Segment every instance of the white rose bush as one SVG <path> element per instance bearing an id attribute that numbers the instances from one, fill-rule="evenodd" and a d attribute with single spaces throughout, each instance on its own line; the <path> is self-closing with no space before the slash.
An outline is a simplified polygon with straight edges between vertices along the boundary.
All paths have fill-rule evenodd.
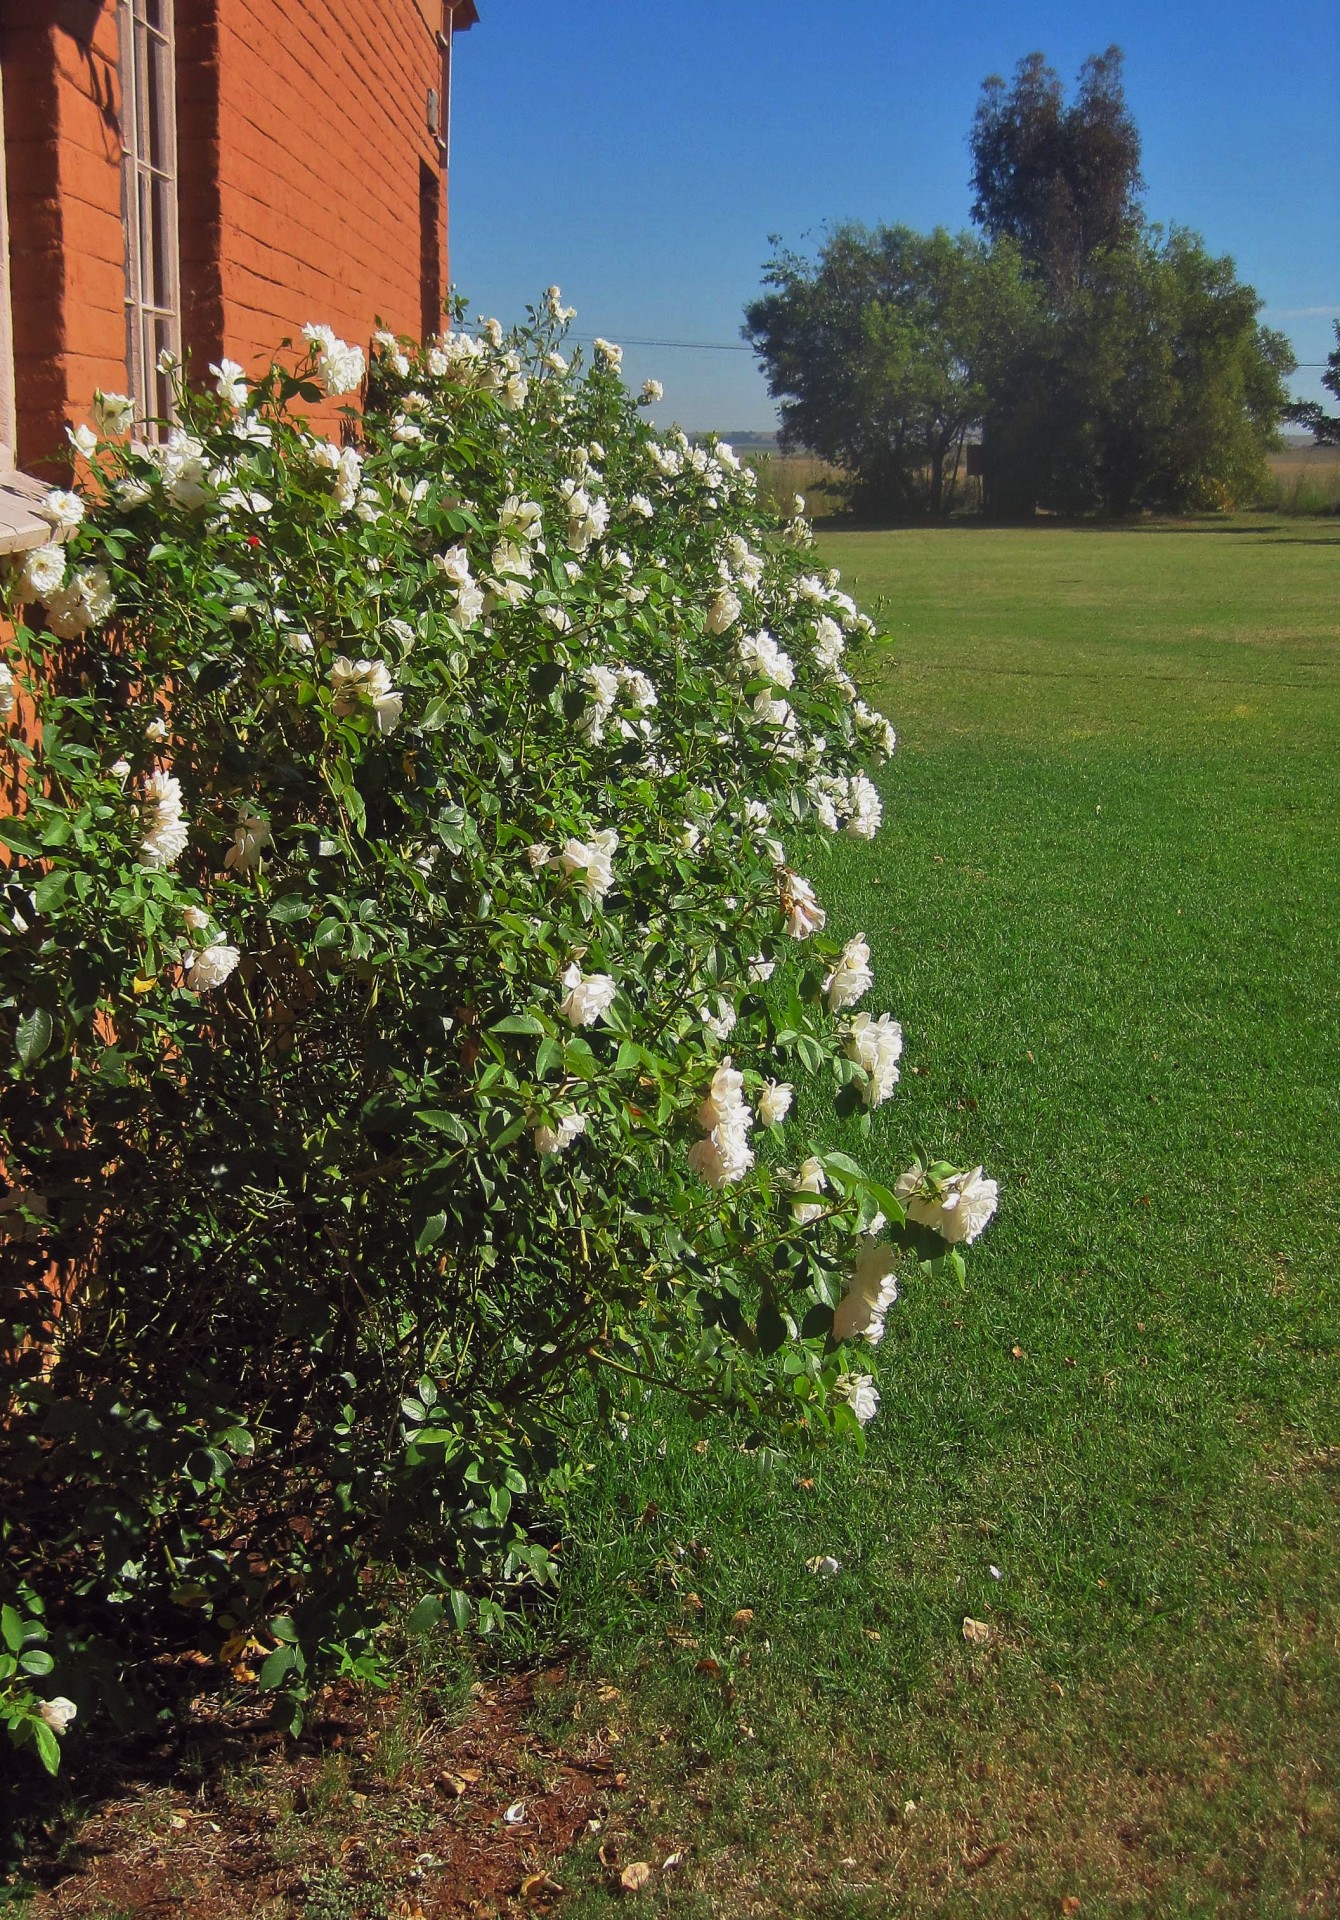
<path id="1" fill-rule="evenodd" d="M 782 1445 L 860 1435 L 880 1403 L 870 1364 L 902 1273 L 941 1258 L 957 1271 L 997 1197 L 982 1172 L 922 1161 L 887 1182 L 822 1146 L 837 1113 L 859 1141 L 897 1085 L 903 1040 L 860 933 L 834 929 L 803 864 L 823 835 L 875 836 L 881 815 L 871 773 L 894 739 L 854 680 L 874 628 L 815 560 L 804 521 L 770 522 L 731 449 L 653 430 L 621 384 L 617 346 L 564 355 L 568 310 L 554 289 L 522 330 L 453 331 L 422 346 L 379 332 L 370 364 L 323 326 L 306 328 L 306 357 L 253 378 L 226 361 L 198 391 L 180 377 L 176 422 L 145 448 L 121 396 L 100 396 L 75 491 L 51 495 L 52 540 L 10 570 L 3 743 L 16 810 L 0 821 L 0 1083 L 8 1418 L 0 1433 L 11 1654 L 40 1650 L 41 1675 L 0 1677 L 13 1724 L 50 1765 L 70 1719 L 152 1703 L 166 1648 L 253 1670 L 291 1728 L 313 1683 L 333 1671 L 375 1673 L 389 1607 L 417 1598 L 410 1624 L 492 1625 L 509 1590 L 553 1578 L 544 1532 L 575 1468 L 574 1420 L 628 1421 L 656 1389 L 724 1409 Z M 366 404 L 332 441 L 304 411 L 366 380 Z M 22 736 L 8 718 L 21 698 L 35 716 Z"/>

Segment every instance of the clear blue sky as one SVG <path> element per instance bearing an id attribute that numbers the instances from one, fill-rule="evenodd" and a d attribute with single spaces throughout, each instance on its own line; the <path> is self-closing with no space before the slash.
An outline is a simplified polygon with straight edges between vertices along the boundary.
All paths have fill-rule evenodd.
<path id="1" fill-rule="evenodd" d="M 456 42 L 451 168 L 451 274 L 477 310 L 511 321 L 555 279 L 579 310 L 575 334 L 733 344 L 774 232 L 796 245 L 838 219 L 959 228 L 969 223 L 967 134 L 982 79 L 1038 48 L 1071 84 L 1083 58 L 1115 41 L 1126 51 L 1126 92 L 1143 138 L 1147 214 L 1197 229 L 1215 252 L 1230 253 L 1266 303 L 1265 320 L 1288 334 L 1300 361 L 1324 361 L 1340 309 L 1340 7 L 1335 0 L 1291 0 L 1271 6 L 1228 0 L 1119 5 L 912 0 L 676 0 L 478 0 L 481 22 Z M 636 381 L 655 373 L 668 390 L 656 418 L 695 429 L 768 429 L 776 418 L 752 354 L 628 346 L 624 371 Z M 1299 395 L 1324 399 L 1315 368 L 1295 377 Z"/>

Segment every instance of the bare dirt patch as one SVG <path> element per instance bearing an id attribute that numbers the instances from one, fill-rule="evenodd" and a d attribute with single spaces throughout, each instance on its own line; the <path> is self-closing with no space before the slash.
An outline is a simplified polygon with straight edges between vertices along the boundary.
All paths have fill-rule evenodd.
<path id="1" fill-rule="evenodd" d="M 448 1917 L 544 1911 L 557 1891 L 551 1870 L 626 1783 L 597 1738 L 576 1735 L 570 1747 L 540 1735 L 534 1725 L 536 1696 L 562 1682 L 561 1671 L 508 1678 L 474 1688 L 463 1712 L 452 1716 L 426 1709 L 423 1699 L 370 1699 L 351 1688 L 332 1689 L 311 1732 L 296 1744 L 254 1728 L 230 1728 L 194 1754 L 196 1785 L 183 1790 L 180 1747 L 100 1802 L 73 1830 L 57 1859 L 29 1863 L 41 1887 L 29 1910 L 32 1920 L 137 1920 L 188 1914 L 196 1920 L 442 1920 Z"/>

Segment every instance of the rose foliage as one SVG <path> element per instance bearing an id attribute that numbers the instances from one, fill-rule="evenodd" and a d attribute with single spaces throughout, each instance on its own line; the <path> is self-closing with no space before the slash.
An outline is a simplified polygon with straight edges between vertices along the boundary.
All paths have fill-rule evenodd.
<path id="1" fill-rule="evenodd" d="M 864 938 L 834 933 L 799 864 L 816 835 L 874 836 L 881 806 L 867 770 L 894 742 L 850 678 L 874 628 L 814 561 L 804 521 L 770 525 L 730 448 L 653 432 L 621 384 L 615 346 L 568 365 L 557 290 L 516 334 L 453 332 L 421 349 L 383 334 L 337 444 L 303 410 L 360 385 L 363 356 L 314 326 L 303 357 L 251 380 L 225 362 L 202 391 L 179 381 L 177 424 L 146 448 L 115 395 L 74 431 L 82 484 L 49 500 L 53 540 L 14 565 L 4 707 L 34 706 L 31 741 L 9 716 L 4 744 L 19 805 L 0 824 L 0 1107 L 6 1319 L 4 1712 L 49 1766 L 74 1712 L 134 1716 L 175 1652 L 270 1693 L 286 1726 L 321 1676 L 376 1672 L 392 1602 L 415 1601 L 410 1626 L 496 1624 L 504 1595 L 554 1574 L 541 1528 L 574 1472 L 573 1407 L 621 1421 L 657 1386 L 789 1444 L 860 1433 L 879 1396 L 858 1358 L 881 1334 L 901 1260 L 960 1259 L 996 1202 L 981 1172 L 919 1163 L 887 1187 L 847 1155 L 808 1147 L 835 1100 L 857 1137 L 897 1082 L 902 1031 L 879 1004 Z"/>

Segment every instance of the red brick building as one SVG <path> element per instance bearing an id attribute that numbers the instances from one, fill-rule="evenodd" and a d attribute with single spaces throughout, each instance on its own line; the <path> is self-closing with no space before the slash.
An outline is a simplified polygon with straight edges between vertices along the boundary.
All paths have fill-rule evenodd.
<path id="1" fill-rule="evenodd" d="M 364 347 L 376 323 L 416 335 L 438 328 L 447 281 L 446 170 L 452 38 L 476 21 L 474 0 L 0 0 L 0 549 L 24 544 L 24 470 L 51 484 L 66 449 L 65 423 L 86 419 L 95 389 L 131 393 L 148 414 L 164 407 L 155 363 L 161 348 L 188 352 L 199 373 L 225 354 L 249 368 L 314 319 Z"/>

